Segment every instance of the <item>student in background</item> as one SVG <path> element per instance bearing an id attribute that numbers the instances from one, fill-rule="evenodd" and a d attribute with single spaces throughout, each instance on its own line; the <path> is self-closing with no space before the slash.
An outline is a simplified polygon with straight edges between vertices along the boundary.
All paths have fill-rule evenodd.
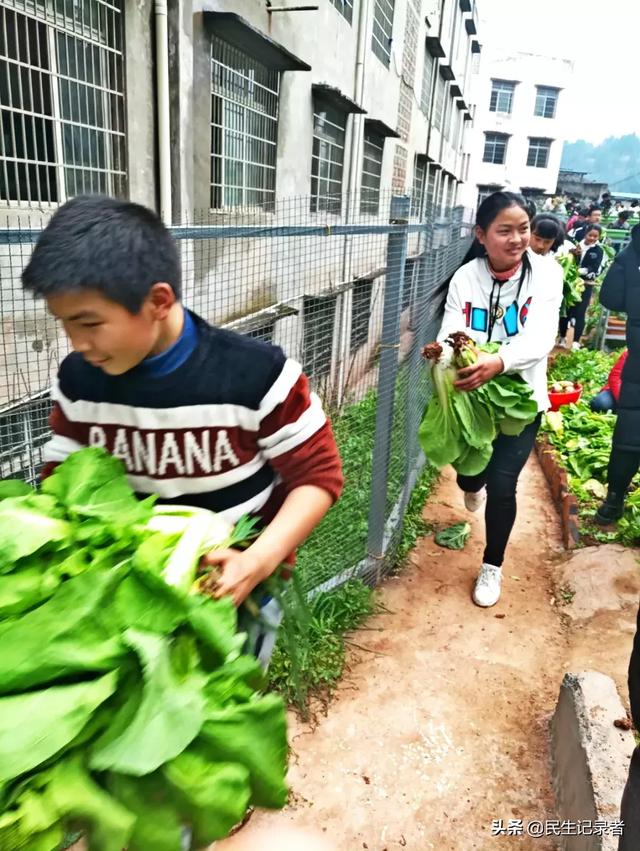
<path id="1" fill-rule="evenodd" d="M 597 223 L 588 226 L 583 238 L 578 247 L 580 251 L 579 266 L 579 274 L 584 283 L 584 291 L 581 301 L 569 309 L 566 317 L 562 317 L 560 321 L 560 347 L 567 347 L 566 337 L 569 324 L 574 325 L 574 333 L 573 350 L 581 348 L 580 340 L 584 331 L 587 310 L 592 298 L 594 281 L 600 273 L 605 263 L 606 256 L 603 248 L 599 241 L 603 230 Z"/>
<path id="2" fill-rule="evenodd" d="M 622 383 L 622 371 L 628 355 L 628 351 L 626 349 L 617 360 L 610 372 L 606 383 L 600 392 L 591 400 L 590 405 L 591 410 L 595 412 L 606 412 L 611 411 L 616 412 L 619 400 Z"/>
<path id="3" fill-rule="evenodd" d="M 579 243 L 583 240 L 588 230 L 591 225 L 600 225 L 602 216 L 602 212 L 600 208 L 595 206 L 590 209 L 586 220 L 583 224 L 574 227 L 573 231 L 569 231 L 569 237 L 574 240 L 574 242 Z"/>
<path id="4" fill-rule="evenodd" d="M 586 207 L 581 207 L 576 211 L 574 211 L 567 222 L 566 228 L 569 235 L 576 227 L 580 227 L 586 222 L 589 215 L 589 209 Z"/>
<path id="5" fill-rule="evenodd" d="M 628 230 L 630 227 L 628 221 L 632 214 L 631 211 L 625 210 L 621 210 L 617 215 L 617 219 L 609 226 L 613 229 L 619 229 Z"/>
<path id="6" fill-rule="evenodd" d="M 534 217 L 531 223 L 531 230 L 530 247 L 532 251 L 539 255 L 543 256 L 554 253 L 563 245 L 565 233 L 563 224 L 554 216 L 548 213 L 540 213 Z"/>

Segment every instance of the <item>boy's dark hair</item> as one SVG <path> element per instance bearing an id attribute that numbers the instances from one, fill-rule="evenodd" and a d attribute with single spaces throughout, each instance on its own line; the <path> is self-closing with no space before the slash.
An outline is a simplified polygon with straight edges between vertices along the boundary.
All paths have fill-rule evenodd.
<path id="1" fill-rule="evenodd" d="M 138 313 L 154 283 L 163 282 L 170 284 L 177 299 L 181 297 L 180 261 L 176 245 L 168 230 L 154 212 L 141 205 L 104 196 L 77 196 L 63 205 L 54 215 L 38 240 L 30 260 L 22 275 L 23 287 L 41 297 L 86 289 L 96 290 L 133 313 Z"/>

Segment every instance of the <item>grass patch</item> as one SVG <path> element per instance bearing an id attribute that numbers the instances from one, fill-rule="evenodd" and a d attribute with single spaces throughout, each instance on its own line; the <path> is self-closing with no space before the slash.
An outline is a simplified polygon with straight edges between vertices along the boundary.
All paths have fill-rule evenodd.
<path id="1" fill-rule="evenodd" d="M 351 580 L 336 590 L 318 595 L 309 606 L 309 621 L 299 620 L 280 636 L 269 667 L 270 686 L 281 694 L 286 701 L 297 708 L 304 718 L 307 714 L 307 702 L 310 695 L 328 697 L 343 674 L 346 659 L 345 634 L 359 627 L 376 609 L 375 591 L 359 580 Z M 295 642 L 294 652 L 289 652 L 290 642 Z"/>
<path id="2" fill-rule="evenodd" d="M 335 590 L 317 596 L 310 605 L 303 602 L 303 595 L 341 572 L 357 565 L 367 555 L 368 519 L 372 488 L 377 398 L 375 391 L 370 391 L 362 400 L 351 405 L 334 419 L 333 427 L 343 466 L 345 485 L 342 496 L 298 552 L 296 571 L 297 589 L 286 592 L 297 599 L 293 613 L 282 625 L 269 670 L 270 685 L 303 714 L 311 694 L 327 697 L 343 674 L 346 656 L 345 635 L 362 624 L 376 609 L 375 592 L 360 580 L 352 580 Z M 406 442 L 407 414 L 410 405 L 419 405 L 428 393 L 428 374 L 421 370 L 417 385 L 410 387 L 407 368 L 401 368 L 397 380 L 392 426 L 387 497 L 387 512 L 395 504 L 403 488 L 409 465 Z M 425 467 L 419 475 L 407 507 L 403 526 L 396 538 L 389 554 L 389 562 L 398 568 L 418 538 L 431 532 L 431 525 L 422 519 L 422 510 L 438 476 L 434 468 Z"/>

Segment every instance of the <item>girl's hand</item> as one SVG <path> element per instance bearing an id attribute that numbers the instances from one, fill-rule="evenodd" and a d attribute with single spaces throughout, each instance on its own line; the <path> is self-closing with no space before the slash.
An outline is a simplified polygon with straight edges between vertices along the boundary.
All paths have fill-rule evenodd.
<path id="1" fill-rule="evenodd" d="M 464 367 L 458 371 L 458 380 L 454 382 L 455 389 L 459 391 L 469 391 L 474 390 L 486 383 L 504 370 L 504 364 L 499 355 L 495 354 L 481 353 L 476 363 L 468 367 Z"/>

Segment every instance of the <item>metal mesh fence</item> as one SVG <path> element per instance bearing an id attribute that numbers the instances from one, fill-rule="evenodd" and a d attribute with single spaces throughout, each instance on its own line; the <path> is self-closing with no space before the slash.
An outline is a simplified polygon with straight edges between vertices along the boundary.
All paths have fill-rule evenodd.
<path id="1" fill-rule="evenodd" d="M 299 552 L 299 568 L 306 590 L 332 587 L 356 575 L 375 583 L 393 564 L 407 501 L 424 460 L 416 436 L 429 391 L 427 372 L 421 363 L 420 348 L 437 334 L 448 279 L 460 263 L 469 244 L 470 224 L 463 208 L 449 208 L 442 213 L 422 208 L 408 197 L 381 193 L 376 215 L 369 206 L 343 199 L 339 214 L 312 212 L 309 196 L 274 202 L 273 209 L 241 208 L 191 217 L 172 228 L 182 255 L 185 304 L 211 322 L 281 346 L 287 355 L 301 362 L 331 419 L 344 463 L 345 493 Z M 3 330 L 0 357 L 0 460 L 2 477 L 15 476 L 36 480 L 48 434 L 49 388 L 69 344 L 42 304 L 21 290 L 20 275 L 45 221 L 31 215 L 0 231 L 0 315 Z"/>

